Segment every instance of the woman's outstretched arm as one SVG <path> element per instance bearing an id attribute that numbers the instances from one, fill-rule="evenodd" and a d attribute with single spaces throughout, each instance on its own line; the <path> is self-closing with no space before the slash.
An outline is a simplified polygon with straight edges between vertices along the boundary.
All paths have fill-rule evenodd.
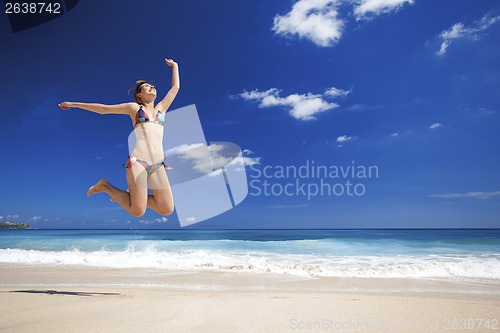
<path id="1" fill-rule="evenodd" d="M 133 102 L 119 104 L 113 105 L 107 105 L 96 103 L 91 103 L 69 102 L 63 102 L 58 105 L 63 109 L 66 110 L 72 107 L 78 108 L 94 112 L 101 114 L 127 114 L 129 115 L 138 110 L 138 104 Z"/>
<path id="2" fill-rule="evenodd" d="M 167 110 L 173 101 L 177 94 L 180 88 L 180 84 L 178 64 L 171 59 L 165 59 L 168 66 L 172 67 L 172 81 L 171 88 L 161 102 L 157 104 L 156 108 L 163 112 Z"/>

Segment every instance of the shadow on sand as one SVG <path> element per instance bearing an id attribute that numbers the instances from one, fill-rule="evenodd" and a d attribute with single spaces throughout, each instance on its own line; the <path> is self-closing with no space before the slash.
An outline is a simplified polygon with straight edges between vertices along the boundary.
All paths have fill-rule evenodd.
<path id="1" fill-rule="evenodd" d="M 116 293 L 111 293 L 89 292 L 80 292 L 68 291 L 46 290 L 14 290 L 8 292 L 15 293 L 27 293 L 38 294 L 59 295 L 81 296 L 119 296 L 122 294 Z"/>

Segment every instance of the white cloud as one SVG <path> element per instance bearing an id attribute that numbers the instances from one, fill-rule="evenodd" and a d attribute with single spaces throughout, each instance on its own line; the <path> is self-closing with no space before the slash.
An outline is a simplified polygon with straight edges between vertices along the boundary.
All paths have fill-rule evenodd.
<path id="1" fill-rule="evenodd" d="M 434 123 L 430 125 L 429 128 L 430 129 L 434 129 L 438 128 L 442 126 L 442 124 L 438 123 Z"/>
<path id="2" fill-rule="evenodd" d="M 284 15 L 275 15 L 272 30 L 277 34 L 286 36 L 297 35 L 301 38 L 309 39 L 319 46 L 324 47 L 331 46 L 337 43 L 341 36 L 345 22 L 338 17 L 337 5 L 340 4 L 340 1 L 332 0 L 300 0 L 293 5 L 291 11 Z"/>
<path id="3" fill-rule="evenodd" d="M 169 220 L 167 218 L 163 217 L 159 218 L 154 220 L 157 222 L 166 222 Z"/>
<path id="4" fill-rule="evenodd" d="M 328 102 L 325 100 L 323 95 L 309 93 L 305 94 L 292 94 L 287 96 L 281 97 L 280 94 L 281 91 L 275 88 L 271 88 L 266 91 L 262 91 L 254 90 L 249 92 L 245 91 L 239 94 L 240 97 L 247 101 L 255 101 L 259 102 L 259 108 L 278 106 L 283 106 L 287 108 L 290 115 L 294 118 L 300 120 L 311 120 L 316 119 L 316 114 L 339 107 L 338 103 Z M 338 90 L 337 94 L 346 92 L 343 90 L 334 88 L 330 88 L 325 94 L 333 89 Z M 347 95 L 348 92 L 344 94 Z"/>
<path id="5" fill-rule="evenodd" d="M 344 97 L 348 95 L 352 90 L 348 90 L 348 91 L 340 89 L 333 87 L 331 87 L 325 91 L 325 95 L 329 97 L 335 98 L 336 97 Z"/>
<path id="6" fill-rule="evenodd" d="M 406 3 L 413 4 L 414 0 L 361 0 L 360 4 L 355 7 L 354 14 L 357 20 L 377 15 L 388 13 L 392 11 L 397 10 L 402 7 Z"/>
<path id="7" fill-rule="evenodd" d="M 35 222 L 41 219 L 41 216 L 35 216 L 30 219 L 33 220 Z"/>
<path id="8" fill-rule="evenodd" d="M 185 144 L 172 148 L 167 151 L 167 155 L 172 154 L 172 155 L 177 154 L 181 160 L 189 161 L 192 166 L 193 171 L 212 176 L 220 174 L 220 169 L 229 164 L 239 166 L 236 170 L 244 170 L 245 165 L 260 164 L 260 157 L 256 157 L 244 156 L 253 154 L 253 152 L 247 149 L 242 151 L 242 156 L 240 157 L 236 155 L 237 149 L 240 149 L 235 144 L 220 142 L 221 143 L 213 142 L 208 147 L 205 143 Z"/>
<path id="9" fill-rule="evenodd" d="M 393 133 L 389 136 L 396 137 L 400 134 L 396 133 Z"/>
<path id="10" fill-rule="evenodd" d="M 153 220 L 144 219 L 137 221 L 141 224 L 150 225 L 148 224 L 153 224 L 158 222 L 157 219 Z"/>
<path id="11" fill-rule="evenodd" d="M 185 151 L 200 147 L 205 146 L 207 146 L 203 143 L 197 143 L 195 144 L 183 144 L 179 146 L 174 147 L 166 151 L 166 154 L 176 154 L 181 153 Z"/>
<path id="12" fill-rule="evenodd" d="M 255 153 L 248 149 L 244 149 L 242 152 L 243 157 L 245 166 L 246 165 L 249 165 L 260 164 L 261 157 L 257 157 L 245 156 L 246 155 L 252 155 Z"/>
<path id="13" fill-rule="evenodd" d="M 222 168 L 228 164 L 235 160 L 235 156 L 231 156 L 237 152 L 233 151 L 227 157 L 226 150 L 232 148 L 228 147 L 224 144 L 215 143 L 211 143 L 210 146 L 211 155 L 211 159 L 213 164 L 213 168 L 216 170 Z M 241 159 L 236 159 L 237 161 L 235 162 L 239 162 L 243 163 L 243 160 L 239 161 Z"/>
<path id="14" fill-rule="evenodd" d="M 214 167 L 216 171 L 211 173 L 210 175 L 213 176 L 220 174 L 222 168 L 229 164 L 237 167 L 233 170 L 239 171 L 243 171 L 246 165 L 260 164 L 261 157 L 256 157 L 244 156 L 255 154 L 251 151 L 245 148 L 241 153 L 242 157 L 232 155 L 236 151 L 231 151 L 231 147 L 228 147 L 224 144 L 211 143 L 210 145 L 212 162 Z M 229 157 L 223 155 L 227 154 L 229 152 Z"/>
<path id="15" fill-rule="evenodd" d="M 336 141 L 340 144 L 336 146 L 338 147 L 336 148 L 342 148 L 346 142 L 347 142 L 351 141 L 355 139 L 355 137 L 344 135 L 342 136 L 337 137 Z"/>
<path id="16" fill-rule="evenodd" d="M 344 142 L 352 140 L 352 136 L 342 135 L 344 136 L 340 136 L 336 139 L 337 141 L 338 142 Z"/>
<path id="17" fill-rule="evenodd" d="M 437 198 L 468 198 L 487 199 L 496 196 L 500 196 L 500 191 L 495 191 L 497 192 L 475 192 L 461 193 L 439 194 L 431 194 L 430 197 Z"/>
<path id="18" fill-rule="evenodd" d="M 272 29 L 276 34 L 288 37 L 295 36 L 305 39 L 309 39 L 318 46 L 323 47 L 335 46 L 341 38 L 348 20 L 354 17 L 357 20 L 368 18 L 397 10 L 407 3 L 412 5 L 415 0 L 299 0 L 293 5 L 291 10 L 284 15 L 277 15 L 274 17 Z"/>
<path id="19" fill-rule="evenodd" d="M 193 165 L 192 169 L 197 172 L 205 174 L 209 174 L 212 170 L 212 166 L 210 156 L 210 152 L 207 145 L 204 143 L 197 143 L 193 144 L 184 144 L 167 150 L 167 156 L 170 154 L 174 155 L 178 155 L 181 160 L 190 161 Z"/>
<path id="20" fill-rule="evenodd" d="M 435 53 L 440 56 L 445 54 L 452 41 L 460 39 L 476 40 L 480 37 L 479 33 L 485 30 L 495 23 L 500 20 L 500 16 L 491 17 L 487 14 L 488 15 L 483 16 L 480 20 L 476 21 L 466 28 L 463 23 L 457 23 L 447 30 L 443 31 L 440 35 L 440 39 L 443 39 L 439 50 Z"/>

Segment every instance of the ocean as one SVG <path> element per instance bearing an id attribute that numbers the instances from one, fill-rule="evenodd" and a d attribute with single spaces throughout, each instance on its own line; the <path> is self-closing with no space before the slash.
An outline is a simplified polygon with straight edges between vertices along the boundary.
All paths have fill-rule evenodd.
<path id="1" fill-rule="evenodd" d="M 496 284 L 500 282 L 500 229 L 381 229 L 363 230 L 6 230 L 0 231 L 0 267 L 13 264 L 37 266 L 80 266 L 110 268 L 147 268 L 171 271 L 234 271 L 252 273 L 270 273 L 287 274 L 311 278 L 324 276 L 333 277 L 440 279 L 463 281 L 477 281 Z"/>

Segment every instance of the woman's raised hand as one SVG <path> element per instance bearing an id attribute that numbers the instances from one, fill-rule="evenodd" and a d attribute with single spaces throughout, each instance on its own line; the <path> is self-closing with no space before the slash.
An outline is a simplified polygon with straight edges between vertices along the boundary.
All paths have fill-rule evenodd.
<path id="1" fill-rule="evenodd" d="M 172 67 L 176 65 L 177 65 L 177 63 L 171 59 L 165 59 L 165 60 L 167 64 L 167 65 Z"/>
<path id="2" fill-rule="evenodd" d="M 58 105 L 59 106 L 64 110 L 66 110 L 73 106 L 71 102 L 63 102 Z"/>

